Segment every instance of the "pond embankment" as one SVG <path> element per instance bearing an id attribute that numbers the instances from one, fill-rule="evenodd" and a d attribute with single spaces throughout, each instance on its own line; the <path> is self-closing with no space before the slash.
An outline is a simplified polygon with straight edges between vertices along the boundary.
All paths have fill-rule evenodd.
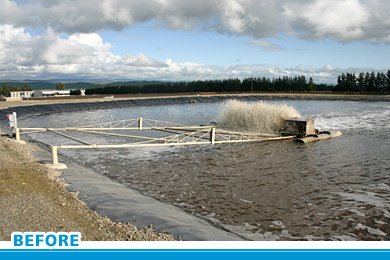
<path id="1" fill-rule="evenodd" d="M 268 100 L 335 100 L 358 101 L 390 101 L 390 95 L 351 95 L 329 94 L 300 94 L 292 93 L 249 94 L 227 94 L 205 95 L 166 95 L 162 96 L 157 94 L 154 96 L 152 95 L 131 97 L 105 98 L 101 97 L 84 99 L 62 99 L 32 100 L 13 102 L 0 102 L 0 121 L 4 119 L 5 114 L 13 112 L 17 112 L 19 116 L 47 114 L 62 112 L 71 112 L 85 110 L 106 109 L 123 107 L 140 106 L 167 105 L 189 103 L 202 103 L 221 102 L 230 99 L 236 99 L 249 101 Z"/>
<path id="2" fill-rule="evenodd" d="M 67 184 L 61 180 L 58 171 L 48 169 L 37 161 L 33 155 L 40 149 L 32 144 L 21 145 L 8 138 L 3 136 L 0 141 L 0 240 L 10 240 L 12 231 L 25 232 L 29 231 L 54 232 L 66 232 L 77 231 L 82 234 L 82 240 L 173 240 L 172 235 L 154 232 L 152 228 L 139 229 L 131 224 L 113 222 L 108 218 L 102 216 L 91 210 L 77 198 L 77 193 L 67 192 Z"/>

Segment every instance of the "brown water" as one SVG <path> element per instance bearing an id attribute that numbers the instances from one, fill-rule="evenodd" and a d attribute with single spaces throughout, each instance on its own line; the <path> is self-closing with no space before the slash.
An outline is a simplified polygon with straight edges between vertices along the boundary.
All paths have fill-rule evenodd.
<path id="1" fill-rule="evenodd" d="M 370 103 L 366 102 L 320 101 L 297 101 L 291 103 L 304 115 L 313 116 L 320 127 L 332 130 L 340 130 L 345 134 L 338 138 L 305 145 L 287 141 L 277 141 L 265 143 L 250 143 L 158 149 L 86 151 L 67 151 L 67 155 L 113 179 L 145 194 L 181 207 L 188 212 L 223 224 L 227 228 L 248 238 L 258 240 L 390 240 L 390 129 L 388 123 L 390 116 L 390 104 L 384 102 Z M 146 117 L 149 113 L 161 113 L 161 120 L 177 121 L 181 118 L 191 123 L 205 123 L 213 119 L 207 111 L 217 111 L 220 104 L 198 104 L 192 105 L 167 106 L 165 113 L 163 108 L 141 108 L 137 111 L 125 109 L 110 112 L 123 119 L 125 114 L 140 112 Z M 70 119 L 65 113 L 63 117 L 49 118 L 49 122 L 65 122 Z M 105 112 L 88 111 L 89 119 L 95 112 L 97 117 L 103 117 Z M 55 141 L 54 137 L 45 140 Z"/>

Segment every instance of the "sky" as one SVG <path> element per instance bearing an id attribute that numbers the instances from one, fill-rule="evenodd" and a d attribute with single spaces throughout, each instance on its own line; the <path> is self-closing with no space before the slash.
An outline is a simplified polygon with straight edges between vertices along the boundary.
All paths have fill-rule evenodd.
<path id="1" fill-rule="evenodd" d="M 304 75 L 312 78 L 318 83 L 335 83 L 338 75 L 344 72 L 387 71 L 390 67 L 390 1 L 382 0 L 186 0 L 0 0 L 0 80 L 22 80 L 26 79 L 47 80 L 59 79 L 97 81 L 140 80 L 161 80 L 172 81 L 256 77 L 271 77 Z"/>

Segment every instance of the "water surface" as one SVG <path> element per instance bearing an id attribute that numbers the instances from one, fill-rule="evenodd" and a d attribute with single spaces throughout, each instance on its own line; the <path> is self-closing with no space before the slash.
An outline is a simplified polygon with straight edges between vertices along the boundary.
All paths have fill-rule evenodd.
<path id="1" fill-rule="evenodd" d="M 67 150 L 62 152 L 83 164 L 90 166 L 96 171 L 145 194 L 181 207 L 188 212 L 223 224 L 227 228 L 255 240 L 390 240 L 390 124 L 390 104 L 386 102 L 330 101 L 276 101 L 273 103 L 286 103 L 293 106 L 304 116 L 314 117 L 318 129 L 343 131 L 342 137 L 305 145 L 287 141 L 180 147 L 97 150 Z M 139 107 L 64 113 L 32 117 L 21 122 L 22 126 L 63 126 L 82 125 L 130 118 L 143 117 L 176 122 L 184 124 L 206 124 L 217 119 L 220 103 L 205 104 L 186 104 L 163 106 Z M 32 136 L 51 144 L 58 144 L 60 139 L 51 133 Z M 95 143 L 125 141 L 119 138 L 87 136 L 89 141 Z"/>

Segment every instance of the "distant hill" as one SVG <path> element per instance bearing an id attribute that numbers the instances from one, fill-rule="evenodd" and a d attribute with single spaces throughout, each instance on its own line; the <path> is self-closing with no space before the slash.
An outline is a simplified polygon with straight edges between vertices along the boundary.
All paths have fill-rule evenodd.
<path id="1" fill-rule="evenodd" d="M 102 82 L 70 82 L 62 81 L 65 85 L 65 89 L 86 89 L 99 87 L 110 86 L 143 86 L 149 84 L 156 84 L 167 83 L 160 81 L 134 81 Z M 30 88 L 34 90 L 45 89 L 56 89 L 56 84 L 61 81 L 50 81 L 28 80 L 5 80 L 0 82 L 0 86 L 19 86 L 17 87 L 26 86 L 32 87 Z"/>
<path id="2" fill-rule="evenodd" d="M 113 82 L 97 85 L 101 87 L 102 86 L 143 86 L 149 84 L 161 84 L 168 83 L 170 82 L 160 81 L 120 81 L 116 82 Z"/>
<path id="3" fill-rule="evenodd" d="M 40 89 L 55 89 L 56 87 L 56 83 L 51 82 L 47 81 L 0 81 L 0 86 L 17 86 L 19 87 L 24 86 L 28 86 L 32 88 L 33 90 Z"/>

